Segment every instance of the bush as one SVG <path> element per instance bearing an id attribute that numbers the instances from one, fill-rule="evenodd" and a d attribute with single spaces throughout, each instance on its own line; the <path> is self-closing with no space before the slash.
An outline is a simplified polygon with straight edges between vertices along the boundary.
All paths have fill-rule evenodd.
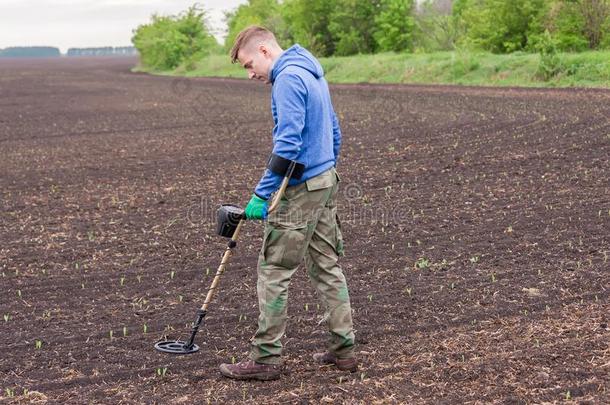
<path id="1" fill-rule="evenodd" d="M 205 11 L 195 4 L 185 12 L 175 16 L 166 16 L 152 15 L 152 23 L 141 25 L 135 30 L 132 39 L 133 44 L 139 50 L 141 63 L 146 67 L 158 70 L 171 70 L 183 63 L 188 70 L 194 66 L 194 62 L 219 47 L 216 41 L 207 28 L 205 18 Z"/>
<path id="2" fill-rule="evenodd" d="M 546 81 L 547 81 L 554 77 L 563 70 L 563 65 L 558 54 L 557 45 L 556 41 L 551 36 L 548 30 L 539 37 L 536 47 L 540 55 L 540 59 L 537 73 L 539 77 Z"/>

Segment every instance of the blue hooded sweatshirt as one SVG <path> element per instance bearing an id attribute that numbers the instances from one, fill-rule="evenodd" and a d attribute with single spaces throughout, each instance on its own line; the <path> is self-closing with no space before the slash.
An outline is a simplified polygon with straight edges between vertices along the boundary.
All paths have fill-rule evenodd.
<path id="1" fill-rule="evenodd" d="M 296 43 L 280 55 L 271 68 L 269 78 L 272 84 L 271 110 L 274 122 L 273 135 L 273 153 L 290 160 L 295 160 L 305 165 L 304 173 L 300 179 L 290 179 L 289 186 L 296 185 L 316 176 L 335 166 L 338 158 L 341 140 L 341 133 L 338 121 L 332 105 L 328 87 L 321 65 L 311 53 Z M 268 199 L 280 186 L 282 177 L 266 169 L 255 190 L 255 194 L 264 199 Z"/>

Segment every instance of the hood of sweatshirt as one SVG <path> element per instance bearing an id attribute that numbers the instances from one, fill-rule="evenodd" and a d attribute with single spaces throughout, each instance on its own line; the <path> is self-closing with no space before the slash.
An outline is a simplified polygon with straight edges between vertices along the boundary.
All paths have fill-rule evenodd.
<path id="1" fill-rule="evenodd" d="M 295 44 L 282 53 L 272 66 L 269 79 L 273 83 L 280 73 L 280 72 L 289 66 L 297 66 L 308 71 L 316 78 L 321 78 L 324 74 L 323 68 L 320 64 L 310 52 L 298 44 Z"/>

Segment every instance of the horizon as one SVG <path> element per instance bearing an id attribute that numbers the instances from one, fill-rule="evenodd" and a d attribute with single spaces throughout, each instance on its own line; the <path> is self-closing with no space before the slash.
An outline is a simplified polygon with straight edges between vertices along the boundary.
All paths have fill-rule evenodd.
<path id="1" fill-rule="evenodd" d="M 188 0 L 174 0 L 170 2 L 159 0 L 4 0 L 0 17 L 0 49 L 15 47 L 57 47 L 63 56 L 71 48 L 89 48 L 134 46 L 131 41 L 132 31 L 142 24 L 149 23 L 153 14 L 166 15 L 174 15 L 186 10 L 195 3 L 199 3 L 207 11 L 210 31 L 219 43 L 223 45 L 227 27 L 224 18 L 224 12 L 230 11 L 247 0 L 207 0 L 199 2 Z"/>

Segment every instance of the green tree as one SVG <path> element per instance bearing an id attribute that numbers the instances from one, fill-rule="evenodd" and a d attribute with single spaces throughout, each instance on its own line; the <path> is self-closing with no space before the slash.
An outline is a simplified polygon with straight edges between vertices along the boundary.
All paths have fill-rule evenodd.
<path id="1" fill-rule="evenodd" d="M 206 26 L 206 13 L 200 6 L 194 5 L 184 12 L 175 16 L 165 16 L 153 15 L 151 23 L 141 25 L 133 31 L 132 41 L 140 54 L 140 60 L 143 65 L 155 69 L 164 70 L 173 69 L 184 62 L 189 69 L 195 61 L 211 51 L 217 49 L 218 45 Z"/>
<path id="2" fill-rule="evenodd" d="M 584 21 L 581 15 L 579 14 L 575 3 L 560 0 L 553 3 L 550 8 L 549 12 L 546 17 L 545 26 L 548 31 L 552 36 L 559 50 L 568 51 L 582 51 L 588 48 L 588 42 L 583 31 Z M 539 41 L 544 42 L 545 38 L 540 38 Z"/>
<path id="3" fill-rule="evenodd" d="M 465 31 L 465 43 L 497 53 L 508 53 L 525 49 L 529 46 L 528 37 L 539 35 L 544 31 L 543 20 L 549 5 L 549 0 L 461 0 L 457 5 L 456 11 L 464 23 Z"/>
<path id="4" fill-rule="evenodd" d="M 415 36 L 416 47 L 426 51 L 453 50 L 463 32 L 463 26 L 458 12 L 455 12 L 455 7 L 460 5 L 456 2 L 453 3 L 453 10 L 451 4 L 444 0 L 424 0 L 415 14 L 416 31 Z"/>
<path id="5" fill-rule="evenodd" d="M 335 6 L 330 19 L 329 30 L 335 46 L 335 54 L 340 56 L 351 55 L 361 53 L 372 53 L 376 51 L 376 42 L 373 34 L 376 30 L 375 18 L 380 8 L 381 0 L 335 0 Z"/>
<path id="6" fill-rule="evenodd" d="M 582 17 L 584 25 L 583 28 L 583 32 L 589 43 L 589 49 L 597 49 L 610 28 L 610 22 L 608 21 L 610 17 L 610 0 L 573 0 L 576 4 L 578 10 Z"/>
<path id="7" fill-rule="evenodd" d="M 274 32 L 278 40 L 281 44 L 285 42 L 286 37 L 285 26 L 280 10 L 280 6 L 277 0 L 248 0 L 248 2 L 225 14 L 225 20 L 228 26 L 228 33 L 225 42 L 225 47 L 227 51 L 232 47 L 235 40 L 240 31 L 251 25 L 257 25 L 262 26 Z"/>
<path id="8" fill-rule="evenodd" d="M 299 43 L 310 50 L 315 54 L 322 56 L 329 56 L 333 54 L 335 50 L 335 44 L 330 30 L 329 29 L 330 19 L 335 7 L 335 2 L 326 0 L 286 0 L 282 5 L 281 11 L 283 19 L 287 28 L 285 36 L 291 40 Z"/>
<path id="9" fill-rule="evenodd" d="M 382 51 L 402 51 L 411 49 L 412 47 L 415 25 L 415 21 L 413 17 L 414 0 L 380 0 L 378 15 L 375 16 L 375 31 L 373 35 L 377 44 L 377 50 Z"/>

